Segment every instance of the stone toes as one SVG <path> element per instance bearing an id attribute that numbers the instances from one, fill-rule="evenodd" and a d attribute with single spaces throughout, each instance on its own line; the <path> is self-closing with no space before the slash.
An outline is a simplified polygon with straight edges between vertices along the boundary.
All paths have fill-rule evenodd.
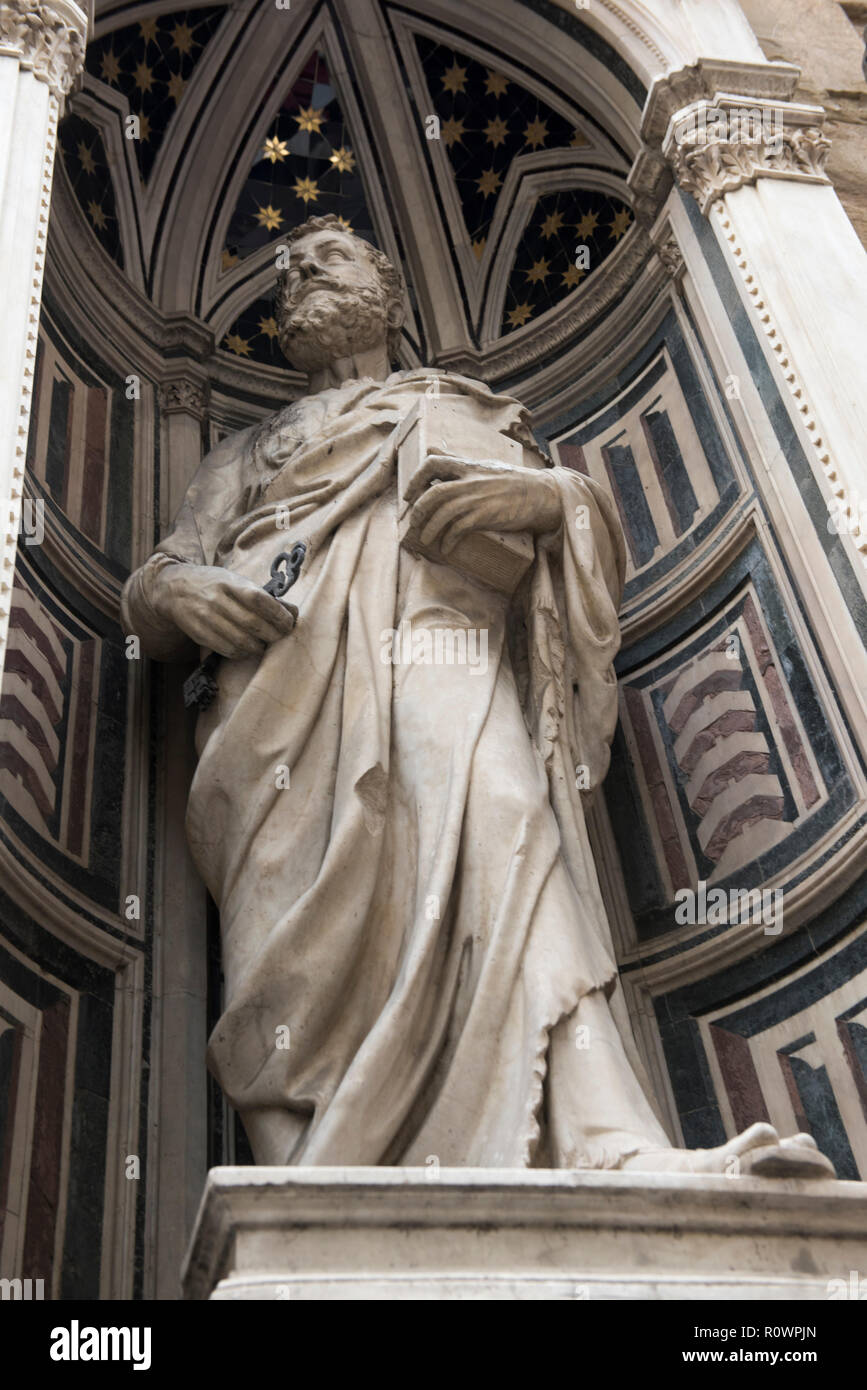
<path id="1" fill-rule="evenodd" d="M 743 1155 L 741 1170 L 744 1176 L 752 1176 L 772 1178 L 831 1179 L 835 1178 L 835 1170 L 829 1159 L 818 1150 L 816 1146 L 794 1144 L 790 1142 L 772 1146 L 764 1146 L 750 1151 Z"/>
<path id="2" fill-rule="evenodd" d="M 800 1131 L 796 1135 L 785 1138 L 780 1141 L 784 1147 L 809 1148 L 817 1150 L 818 1146 L 812 1135 Z"/>
<path id="3" fill-rule="evenodd" d="M 774 1127 L 764 1122 L 757 1122 L 744 1131 L 733 1140 L 728 1148 L 737 1153 L 744 1153 L 756 1148 L 770 1145 L 777 1146 L 780 1142 L 778 1133 Z"/>

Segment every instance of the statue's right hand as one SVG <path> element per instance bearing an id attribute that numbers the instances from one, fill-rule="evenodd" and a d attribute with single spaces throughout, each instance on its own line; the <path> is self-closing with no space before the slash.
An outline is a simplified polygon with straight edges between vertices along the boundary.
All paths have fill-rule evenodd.
<path id="1" fill-rule="evenodd" d="M 159 613 L 199 645 L 230 659 L 262 654 L 264 647 L 293 630 L 295 619 L 289 608 L 250 580 L 219 567 L 177 563 L 161 571 L 154 605 Z"/>

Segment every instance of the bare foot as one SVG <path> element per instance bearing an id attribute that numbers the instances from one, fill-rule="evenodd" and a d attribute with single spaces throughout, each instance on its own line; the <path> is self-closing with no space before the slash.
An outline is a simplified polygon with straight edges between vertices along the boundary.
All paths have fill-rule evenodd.
<path id="1" fill-rule="evenodd" d="M 782 1140 L 774 1127 L 764 1123 L 756 1123 L 727 1143 L 716 1148 L 691 1150 L 673 1149 L 645 1152 L 630 1156 L 620 1164 L 619 1171 L 706 1173 L 731 1175 L 821 1179 L 836 1178 L 835 1170 L 829 1159 L 820 1152 L 812 1136 L 802 1133 Z"/>

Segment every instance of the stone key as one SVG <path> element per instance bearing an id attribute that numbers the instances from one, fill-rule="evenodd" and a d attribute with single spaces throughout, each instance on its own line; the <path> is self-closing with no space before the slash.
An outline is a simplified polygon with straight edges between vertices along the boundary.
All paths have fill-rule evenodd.
<path id="1" fill-rule="evenodd" d="M 210 706 L 217 693 L 216 669 L 221 659 L 220 653 L 211 652 L 184 683 L 183 688 L 184 705 L 187 709 L 195 705 L 201 712 Z M 281 598 L 297 580 L 306 554 L 305 542 L 295 542 L 289 552 L 280 552 L 271 563 L 271 577 L 263 586 L 264 590 L 275 598 Z M 286 605 L 296 619 L 298 615 L 297 606 Z"/>

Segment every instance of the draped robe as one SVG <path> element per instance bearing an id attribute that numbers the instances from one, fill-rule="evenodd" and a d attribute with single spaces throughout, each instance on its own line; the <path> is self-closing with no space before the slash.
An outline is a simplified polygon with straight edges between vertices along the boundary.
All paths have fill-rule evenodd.
<path id="1" fill-rule="evenodd" d="M 217 699 L 197 720 L 198 764 L 188 801 L 187 830 L 194 859 L 220 910 L 226 1005 L 209 1041 L 208 1064 L 241 1116 L 283 1109 L 297 1118 L 297 1139 L 283 1161 L 310 1164 L 422 1164 L 432 1154 L 443 1164 L 497 1167 L 534 1162 L 550 1033 L 591 990 L 611 994 L 617 978 L 581 802 L 605 774 L 616 717 L 615 657 L 625 556 L 619 523 L 605 492 L 577 471 L 550 469 L 562 502 L 563 523 L 554 534 L 536 538 L 533 567 L 512 600 L 462 577 L 448 565 L 410 556 L 398 545 L 395 429 L 431 383 L 431 372 L 398 372 L 384 382 L 354 381 L 294 404 L 267 422 L 221 441 L 197 472 L 173 530 L 128 585 L 123 599 L 127 630 L 147 633 L 149 569 L 174 560 L 223 566 L 262 584 L 276 553 L 304 539 L 308 555 L 290 598 L 301 610 L 295 630 L 254 658 L 220 662 Z M 487 666 L 406 664 L 390 659 L 386 638 L 404 622 L 417 632 L 464 628 L 487 633 Z M 468 397 L 492 430 L 524 443 L 524 459 L 546 469 L 519 403 L 459 376 L 439 374 L 440 390 Z M 157 655 L 178 655 L 154 625 L 151 644 Z"/>

